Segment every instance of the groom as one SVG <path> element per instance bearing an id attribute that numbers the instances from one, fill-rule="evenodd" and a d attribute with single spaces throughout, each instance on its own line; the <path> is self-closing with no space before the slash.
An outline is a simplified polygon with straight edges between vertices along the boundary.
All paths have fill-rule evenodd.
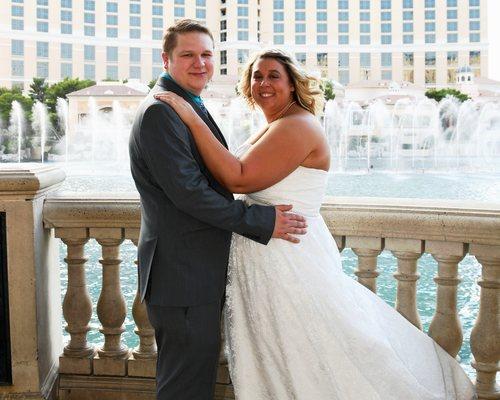
<path id="1" fill-rule="evenodd" d="M 157 374 L 157 398 L 163 400 L 209 400 L 213 398 L 220 343 L 220 319 L 225 287 L 230 244 L 232 232 L 236 232 L 265 245 L 273 237 L 297 242 L 291 234 L 305 234 L 305 222 L 302 217 L 289 213 L 290 206 L 246 206 L 242 201 L 234 200 L 231 193 L 217 182 L 205 165 L 186 126 L 169 106 L 154 99 L 154 94 L 167 90 L 172 91 L 186 99 L 210 128 L 217 139 L 227 147 L 224 137 L 205 107 L 199 95 L 213 74 L 214 41 L 209 29 L 194 21 L 183 19 L 167 30 L 163 40 L 163 58 L 165 71 L 139 109 L 133 125 L 129 145 L 131 169 L 141 200 L 141 229 L 138 247 L 139 285 L 141 300 L 145 299 L 149 318 L 154 328 L 158 351 Z"/>

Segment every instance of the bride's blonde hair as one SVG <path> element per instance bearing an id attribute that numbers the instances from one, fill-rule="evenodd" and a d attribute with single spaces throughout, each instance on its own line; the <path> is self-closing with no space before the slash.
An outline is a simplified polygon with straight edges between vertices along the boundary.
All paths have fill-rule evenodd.
<path id="1" fill-rule="evenodd" d="M 283 65 L 294 88 L 293 96 L 295 101 L 303 108 L 315 115 L 322 111 L 324 103 L 323 93 L 320 87 L 320 83 L 319 79 L 305 72 L 300 66 L 293 56 L 280 49 L 267 49 L 253 55 L 249 60 L 243 71 L 242 76 L 238 84 L 238 89 L 239 93 L 253 109 L 256 103 L 251 94 L 251 88 L 252 70 L 256 61 L 260 59 L 274 59 Z"/>

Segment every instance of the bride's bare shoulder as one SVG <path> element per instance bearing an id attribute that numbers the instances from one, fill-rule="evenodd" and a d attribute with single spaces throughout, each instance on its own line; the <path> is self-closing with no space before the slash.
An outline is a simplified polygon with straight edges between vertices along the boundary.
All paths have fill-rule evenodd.
<path id="1" fill-rule="evenodd" d="M 317 117 L 310 113 L 304 110 L 304 112 L 295 113 L 275 122 L 275 129 L 283 132 L 283 134 L 292 135 L 298 135 L 304 138 L 311 138 L 324 134 L 320 123 Z"/>

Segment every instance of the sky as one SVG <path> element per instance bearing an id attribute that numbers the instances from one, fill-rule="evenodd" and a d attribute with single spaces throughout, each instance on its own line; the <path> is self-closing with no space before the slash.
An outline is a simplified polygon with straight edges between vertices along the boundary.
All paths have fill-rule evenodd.
<path id="1" fill-rule="evenodd" d="M 488 5 L 487 9 L 488 15 L 488 19 L 487 23 L 488 27 L 488 37 L 490 45 L 489 48 L 489 78 L 500 81 L 500 25 L 499 21 L 500 15 L 500 0 L 488 0 Z"/>

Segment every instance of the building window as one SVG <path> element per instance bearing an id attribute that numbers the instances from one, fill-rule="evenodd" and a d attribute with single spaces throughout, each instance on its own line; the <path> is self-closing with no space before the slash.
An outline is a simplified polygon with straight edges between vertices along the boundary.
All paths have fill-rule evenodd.
<path id="1" fill-rule="evenodd" d="M 412 70 L 404 70 L 403 73 L 403 80 L 407 82 L 414 82 L 414 71 Z"/>
<path id="2" fill-rule="evenodd" d="M 426 34 L 425 37 L 425 43 L 435 43 L 436 41 L 436 39 L 435 34 Z"/>
<path id="3" fill-rule="evenodd" d="M 328 57 L 327 53 L 317 53 L 317 65 L 323 67 L 327 67 L 328 65 Z"/>
<path id="4" fill-rule="evenodd" d="M 238 40 L 241 41 L 248 41 L 249 35 L 248 31 L 238 31 Z"/>
<path id="5" fill-rule="evenodd" d="M 129 71 L 129 78 L 132 79 L 140 79 L 141 77 L 141 67 L 139 66 L 130 66 Z"/>
<path id="6" fill-rule="evenodd" d="M 83 67 L 83 78 L 86 79 L 95 80 L 95 65 L 91 64 L 84 64 Z"/>
<path id="7" fill-rule="evenodd" d="M 325 11 L 320 11 L 319 13 L 318 11 L 316 17 L 317 21 L 327 21 L 327 12 Z"/>
<path id="8" fill-rule="evenodd" d="M 237 54 L 238 63 L 242 64 L 247 62 L 249 55 L 249 50 L 247 49 L 238 49 Z"/>
<path id="9" fill-rule="evenodd" d="M 24 61 L 20 60 L 12 60 L 11 63 L 11 75 L 14 76 L 20 77 L 24 76 Z"/>
<path id="10" fill-rule="evenodd" d="M 140 63 L 141 59 L 141 48 L 134 47 L 130 47 L 132 48 L 129 48 L 129 61 L 132 63 Z"/>
<path id="11" fill-rule="evenodd" d="M 305 9 L 305 0 L 295 0 L 295 9 Z"/>
<path id="12" fill-rule="evenodd" d="M 360 32 L 363 33 L 370 33 L 370 24 L 360 24 Z"/>
<path id="13" fill-rule="evenodd" d="M 174 16 L 178 18 L 181 18 L 185 16 L 185 11 L 184 7 L 175 7 L 174 10 Z"/>
<path id="14" fill-rule="evenodd" d="M 306 24 L 304 23 L 296 23 L 295 26 L 295 32 L 300 33 L 305 33 L 306 31 Z"/>
<path id="15" fill-rule="evenodd" d="M 317 35 L 317 44 L 322 45 L 326 45 L 328 42 L 327 35 Z"/>
<path id="16" fill-rule="evenodd" d="M 426 52 L 425 55 L 425 65 L 428 66 L 435 66 L 436 64 L 436 53 L 434 52 Z"/>
<path id="17" fill-rule="evenodd" d="M 222 68 L 221 70 L 220 68 L 220 75 L 227 75 L 227 70 L 226 68 Z"/>
<path id="18" fill-rule="evenodd" d="M 413 0 L 403 0 L 403 8 L 413 8 Z"/>
<path id="19" fill-rule="evenodd" d="M 413 32 L 413 23 L 403 23 L 403 32 Z"/>
<path id="20" fill-rule="evenodd" d="M 248 7 L 238 7 L 237 15 L 240 16 L 248 16 Z"/>
<path id="21" fill-rule="evenodd" d="M 349 67 L 349 53 L 339 53 L 338 56 L 338 66 L 341 67 L 345 67 L 345 68 Z"/>
<path id="22" fill-rule="evenodd" d="M 284 12 L 280 11 L 276 11 L 274 12 L 273 13 L 273 17 L 274 21 L 284 21 Z"/>
<path id="23" fill-rule="evenodd" d="M 84 45 L 84 60 L 87 61 L 95 61 L 95 46 L 93 45 Z"/>
<path id="24" fill-rule="evenodd" d="M 341 45 L 345 45 L 349 44 L 349 36 L 347 35 L 340 35 L 338 36 L 339 44 Z"/>
<path id="25" fill-rule="evenodd" d="M 61 0 L 61 8 L 72 8 L 72 0 Z"/>
<path id="26" fill-rule="evenodd" d="M 451 10 L 447 10 L 447 18 L 450 19 L 457 19 L 458 15 L 457 17 L 457 10 L 455 9 Z"/>
<path id="27" fill-rule="evenodd" d="M 448 52 L 447 53 L 447 65 L 450 66 L 458 66 L 458 52 L 456 51 L 450 51 Z"/>
<path id="28" fill-rule="evenodd" d="M 368 35 L 361 35 L 360 38 L 360 44 L 362 45 L 366 45 L 370 44 L 370 36 Z"/>
<path id="29" fill-rule="evenodd" d="M 12 19 L 11 22 L 11 29 L 14 30 L 23 30 L 24 28 L 24 21 L 20 19 Z M 47 26 L 48 28 L 48 25 Z"/>
<path id="30" fill-rule="evenodd" d="M 306 36 L 304 35 L 295 35 L 295 44 L 302 45 L 306 43 Z"/>
<path id="31" fill-rule="evenodd" d="M 403 53 L 403 65 L 406 67 L 413 67 L 414 65 L 414 53 L 412 52 L 407 52 Z"/>
<path id="32" fill-rule="evenodd" d="M 48 62 L 37 62 L 37 77 L 40 78 L 48 78 L 48 69 L 49 67 Z"/>
<path id="33" fill-rule="evenodd" d="M 155 64 L 161 64 L 163 60 L 161 55 L 162 53 L 162 49 L 158 48 L 153 48 L 152 55 L 152 63 Z"/>
<path id="34" fill-rule="evenodd" d="M 108 65 L 106 68 L 106 79 L 113 81 L 118 81 L 118 66 L 112 65 Z"/>
<path id="35" fill-rule="evenodd" d="M 118 37 L 118 29 L 116 28 L 106 28 L 106 36 L 109 38 L 114 38 Z"/>
<path id="36" fill-rule="evenodd" d="M 93 26 L 84 26 L 84 35 L 87 36 L 95 36 L 95 27 Z"/>
<path id="37" fill-rule="evenodd" d="M 381 24 L 381 32 L 384 33 L 390 33 L 392 30 L 392 24 L 390 23 L 385 23 Z"/>
<path id="38" fill-rule="evenodd" d="M 472 42 L 480 42 L 480 34 L 478 33 L 470 33 L 469 37 L 469 41 Z"/>
<path id="39" fill-rule="evenodd" d="M 338 31 L 341 33 L 348 33 L 349 31 L 349 24 L 344 23 L 340 23 L 338 26 Z"/>
<path id="40" fill-rule="evenodd" d="M 458 29 L 458 23 L 455 21 L 451 22 L 447 22 L 447 30 L 450 31 L 457 31 Z"/>
<path id="41" fill-rule="evenodd" d="M 381 43 L 385 45 L 390 44 L 392 44 L 392 36 L 388 35 L 382 35 L 381 38 Z"/>
<path id="42" fill-rule="evenodd" d="M 338 8 L 341 9 L 347 9 L 349 8 L 348 4 L 348 0 L 339 0 L 338 3 Z"/>
<path id="43" fill-rule="evenodd" d="M 469 64 L 472 66 L 479 66 L 481 61 L 481 52 L 479 51 L 470 51 L 469 54 Z"/>
<path id="44" fill-rule="evenodd" d="M 368 0 L 360 0 L 360 9 L 362 10 L 366 9 L 370 9 L 370 1 Z"/>
<path id="45" fill-rule="evenodd" d="M 435 0 L 425 0 L 425 8 L 435 8 Z"/>
<path id="46" fill-rule="evenodd" d="M 201 19 L 205 19 L 206 17 L 206 10 L 204 9 L 197 8 L 196 11 L 196 18 Z"/>
<path id="47" fill-rule="evenodd" d="M 42 58 L 48 58 L 49 54 L 49 49 L 48 42 L 37 42 L 36 45 L 37 53 L 37 57 Z"/>
<path id="48" fill-rule="evenodd" d="M 155 40 L 162 40 L 163 36 L 163 31 L 159 30 L 153 30 L 152 33 L 152 39 Z M 140 35 L 140 31 L 139 29 L 139 33 Z"/>
<path id="49" fill-rule="evenodd" d="M 436 82 L 436 70 L 434 69 L 426 69 L 425 72 L 425 83 L 428 84 L 435 84 Z"/>
<path id="50" fill-rule="evenodd" d="M 371 54 L 369 53 L 360 53 L 360 66 L 363 67 L 370 67 L 371 65 Z"/>
<path id="51" fill-rule="evenodd" d="M 139 14 L 141 13 L 141 9 L 140 4 L 136 3 L 131 3 L 129 6 L 130 13 L 133 14 Z"/>
<path id="52" fill-rule="evenodd" d="M 273 3 L 273 8 L 276 9 L 284 9 L 284 0 L 274 0 Z"/>
<path id="53" fill-rule="evenodd" d="M 61 24 L 61 34 L 72 34 L 72 25 L 70 24 Z"/>
<path id="54" fill-rule="evenodd" d="M 381 9 L 390 9 L 392 8 L 391 1 L 392 0 L 382 0 L 381 3 Z"/>
<path id="55" fill-rule="evenodd" d="M 343 12 L 339 12 L 338 15 L 338 20 L 341 21 L 348 21 L 349 17 L 349 13 L 344 11 Z"/>
<path id="56" fill-rule="evenodd" d="M 114 25 L 112 26 L 118 25 L 118 15 L 107 15 L 106 17 L 106 21 L 107 25 Z"/>
<path id="57" fill-rule="evenodd" d="M 425 19 L 432 20 L 436 19 L 435 18 L 435 11 L 433 10 L 425 10 Z"/>
<path id="58" fill-rule="evenodd" d="M 118 3 L 112 2 L 107 2 L 106 7 L 106 11 L 110 13 L 117 13 L 118 11 Z"/>
<path id="59" fill-rule="evenodd" d="M 409 20 L 413 20 L 413 11 L 403 11 L 403 20 L 407 21 Z"/>
<path id="60" fill-rule="evenodd" d="M 129 25 L 132 26 L 136 26 L 134 27 L 140 26 L 141 22 L 141 20 L 139 16 L 130 16 L 129 19 Z M 153 27 L 155 27 L 155 20 L 158 18 L 153 18 Z M 161 19 L 160 20 L 161 22 Z"/>
<path id="61" fill-rule="evenodd" d="M 381 66 L 384 67 L 391 67 L 392 65 L 392 53 L 381 53 Z"/>
<path id="62" fill-rule="evenodd" d="M 381 73 L 381 78 L 384 80 L 392 80 L 392 71 L 390 70 L 382 70 Z"/>
<path id="63" fill-rule="evenodd" d="M 302 65 L 305 65 L 306 63 L 306 53 L 302 52 L 298 53 L 295 53 L 295 57 L 298 63 Z"/>
<path id="64" fill-rule="evenodd" d="M 238 29 L 248 29 L 249 25 L 248 23 L 248 19 L 243 19 L 239 18 L 238 21 Z"/>
<path id="65" fill-rule="evenodd" d="M 48 22 L 38 21 L 37 24 L 37 31 L 40 32 L 48 32 Z"/>
<path id="66" fill-rule="evenodd" d="M 16 56 L 23 56 L 24 54 L 24 41 L 22 40 L 18 40 L 12 39 L 11 42 L 11 55 Z"/>
<path id="67" fill-rule="evenodd" d="M 392 13 L 386 11 L 381 13 L 381 20 L 384 21 L 391 21 L 392 17 Z"/>
<path id="68" fill-rule="evenodd" d="M 450 43 L 457 43 L 458 41 L 458 35 L 455 33 L 451 33 L 453 34 L 447 34 L 447 42 Z"/>
<path id="69" fill-rule="evenodd" d="M 61 21 L 72 21 L 72 11 L 68 10 L 61 10 L 61 14 L 60 15 Z"/>
<path id="70" fill-rule="evenodd" d="M 95 11 L 95 0 L 85 0 L 84 3 L 84 10 L 89 11 Z"/>
<path id="71" fill-rule="evenodd" d="M 152 5 L 152 15 L 161 16 L 163 16 L 163 6 Z"/>
<path id="72" fill-rule="evenodd" d="M 457 7 L 457 0 L 447 0 L 447 7 Z"/>
<path id="73" fill-rule="evenodd" d="M 220 41 L 222 42 L 226 42 L 227 38 L 227 33 L 225 32 L 221 32 L 220 35 Z"/>
<path id="74" fill-rule="evenodd" d="M 106 60 L 109 62 L 117 62 L 118 60 L 118 47 L 112 46 L 107 46 L 106 49 Z"/>
<path id="75" fill-rule="evenodd" d="M 406 44 L 413 44 L 413 35 L 403 35 L 403 43 Z"/>
<path id="76" fill-rule="evenodd" d="M 85 13 L 84 16 L 84 23 L 91 24 L 95 24 L 95 14 L 91 13 Z"/>
<path id="77" fill-rule="evenodd" d="M 480 18 L 480 10 L 478 9 L 470 9 L 469 12 L 469 18 Z M 456 16 L 456 10 L 453 10 L 454 11 Z M 448 12 L 452 11 L 452 10 L 448 10 Z"/>
<path id="78" fill-rule="evenodd" d="M 72 64 L 70 63 L 61 63 L 61 76 L 60 74 L 61 79 L 67 78 L 71 78 L 72 76 Z"/>
<path id="79" fill-rule="evenodd" d="M 480 21 L 470 21 L 469 24 L 469 29 L 472 30 L 480 30 Z"/>
<path id="80" fill-rule="evenodd" d="M 284 35 L 274 35 L 273 38 L 273 43 L 279 45 L 285 44 L 284 43 Z"/>
<path id="81" fill-rule="evenodd" d="M 41 8 L 39 7 L 38 6 L 36 16 L 37 14 L 37 19 L 48 19 L 48 8 Z"/>
<path id="82" fill-rule="evenodd" d="M 436 29 L 435 22 L 426 22 L 425 25 L 425 31 L 428 32 L 434 32 Z M 450 24 L 449 21 L 448 24 Z M 451 30 L 450 28 L 449 30 Z"/>
<path id="83" fill-rule="evenodd" d="M 339 73 L 339 83 L 343 85 L 347 85 L 349 82 L 349 70 L 340 70 Z"/>
<path id="84" fill-rule="evenodd" d="M 62 59 L 67 59 L 71 60 L 72 58 L 72 44 L 70 43 L 61 43 L 60 46 L 60 54 Z"/>
<path id="85" fill-rule="evenodd" d="M 301 11 L 296 11 L 295 14 L 295 20 L 298 21 L 305 21 L 305 12 Z"/>
<path id="86" fill-rule="evenodd" d="M 360 21 L 370 21 L 370 12 L 360 12 Z"/>

